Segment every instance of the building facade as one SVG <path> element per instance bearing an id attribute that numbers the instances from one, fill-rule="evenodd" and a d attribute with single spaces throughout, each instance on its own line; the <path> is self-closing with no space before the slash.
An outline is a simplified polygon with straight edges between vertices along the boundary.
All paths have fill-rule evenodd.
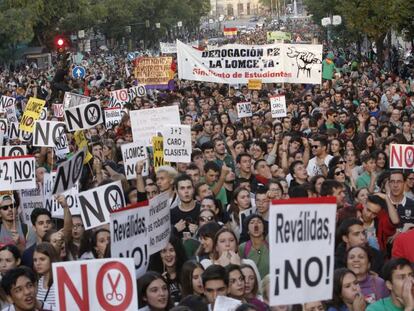
<path id="1" fill-rule="evenodd" d="M 258 15 L 259 14 L 261 5 L 260 6 L 259 0 L 210 0 L 211 6 L 211 15 L 217 17 L 221 15 L 228 16 L 233 16 L 238 17 Z"/>

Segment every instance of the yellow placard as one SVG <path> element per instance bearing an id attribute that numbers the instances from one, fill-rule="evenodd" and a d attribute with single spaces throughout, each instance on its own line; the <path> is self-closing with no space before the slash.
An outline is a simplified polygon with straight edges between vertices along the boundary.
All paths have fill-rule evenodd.
<path id="1" fill-rule="evenodd" d="M 135 64 L 135 69 L 134 74 L 140 85 L 167 85 L 174 76 L 174 72 L 172 69 L 173 57 L 143 57 L 141 58 L 137 58 Z"/>
<path id="2" fill-rule="evenodd" d="M 33 132 L 34 124 L 39 118 L 42 112 L 42 110 L 46 102 L 45 100 L 40 99 L 32 97 L 31 96 L 26 106 L 26 108 L 20 122 L 19 127 L 20 130 L 28 132 Z"/>
<path id="3" fill-rule="evenodd" d="M 155 136 L 152 139 L 153 152 L 154 156 L 154 169 L 156 173 L 158 169 L 161 166 L 166 165 L 170 165 L 170 163 L 164 161 L 163 144 L 163 137 Z"/>
<path id="4" fill-rule="evenodd" d="M 248 89 L 251 90 L 261 90 L 262 88 L 262 80 L 258 79 L 252 79 L 248 80 Z"/>
<path id="5" fill-rule="evenodd" d="M 83 163 L 84 164 L 88 163 L 93 157 L 91 153 L 89 152 L 88 143 L 88 142 L 83 132 L 83 130 L 79 130 L 74 133 L 74 136 L 75 142 L 79 149 L 82 149 L 86 147 L 86 154 Z"/>

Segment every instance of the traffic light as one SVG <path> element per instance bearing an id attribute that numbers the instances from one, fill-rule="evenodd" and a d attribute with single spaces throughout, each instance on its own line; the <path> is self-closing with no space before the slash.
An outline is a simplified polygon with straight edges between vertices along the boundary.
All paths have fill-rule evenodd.
<path id="1" fill-rule="evenodd" d="M 57 61 L 61 63 L 62 67 L 66 67 L 68 65 L 67 63 L 69 55 L 68 51 L 69 47 L 69 42 L 65 36 L 59 35 L 55 37 L 54 42 L 55 49 L 57 53 Z"/>

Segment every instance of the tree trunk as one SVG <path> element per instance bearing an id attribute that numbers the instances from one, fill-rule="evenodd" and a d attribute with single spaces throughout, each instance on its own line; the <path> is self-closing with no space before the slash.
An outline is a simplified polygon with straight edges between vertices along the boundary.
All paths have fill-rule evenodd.
<path id="1" fill-rule="evenodd" d="M 356 44 L 357 44 L 357 50 L 358 60 L 361 60 L 362 52 L 361 50 L 362 46 L 361 37 L 359 34 L 358 37 Z"/>
<path id="2" fill-rule="evenodd" d="M 377 62 L 381 65 L 383 65 L 384 61 L 384 40 L 386 36 L 386 34 L 383 34 L 382 36 L 375 40 L 377 51 Z"/>

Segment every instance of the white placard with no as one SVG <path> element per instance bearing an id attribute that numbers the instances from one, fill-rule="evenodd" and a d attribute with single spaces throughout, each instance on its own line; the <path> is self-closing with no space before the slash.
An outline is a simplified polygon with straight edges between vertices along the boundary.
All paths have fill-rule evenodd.
<path id="1" fill-rule="evenodd" d="M 252 115 L 252 109 L 251 102 L 239 102 L 241 103 L 237 103 L 237 114 L 238 118 L 249 117 L 253 116 Z"/>
<path id="2" fill-rule="evenodd" d="M 125 175 L 128 180 L 135 179 L 136 177 L 135 166 L 138 161 L 146 160 L 148 157 L 146 148 L 146 144 L 142 142 L 132 142 L 134 143 L 125 144 L 121 145 L 121 149 L 123 160 L 124 165 Z M 144 166 L 142 176 L 148 176 L 148 161 L 144 161 Z"/>
<path id="3" fill-rule="evenodd" d="M 20 190 L 25 189 L 32 189 L 36 188 L 35 169 L 35 156 L 17 156 L 15 157 L 4 157 L 0 158 L 0 191 Z"/>

